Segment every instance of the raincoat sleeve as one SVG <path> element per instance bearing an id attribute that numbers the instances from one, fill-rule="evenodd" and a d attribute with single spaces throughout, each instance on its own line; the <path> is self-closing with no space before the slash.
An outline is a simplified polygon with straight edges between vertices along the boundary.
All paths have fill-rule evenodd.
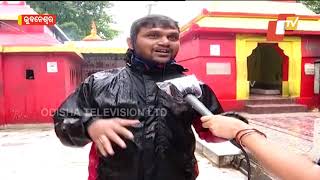
<path id="1" fill-rule="evenodd" d="M 94 117 L 90 110 L 93 109 L 92 97 L 92 89 L 94 80 L 94 76 L 89 76 L 85 81 L 81 83 L 79 87 L 65 100 L 54 114 L 53 118 L 54 122 L 54 128 L 57 136 L 64 145 L 69 146 L 76 146 L 81 147 L 92 141 L 87 133 L 86 127 L 93 121 Z"/>
<path id="2" fill-rule="evenodd" d="M 219 114 L 224 112 L 224 111 L 217 98 L 215 94 L 209 86 L 205 84 L 203 84 L 202 86 L 201 84 L 202 92 L 202 96 L 198 99 L 214 114 Z M 202 126 L 201 119 L 200 121 L 201 116 L 199 114 L 194 118 L 193 123 L 193 125 L 196 131 L 200 138 L 200 139 L 205 140 L 208 142 L 216 142 L 216 137 L 212 135 L 212 133 L 207 128 L 203 128 Z"/>

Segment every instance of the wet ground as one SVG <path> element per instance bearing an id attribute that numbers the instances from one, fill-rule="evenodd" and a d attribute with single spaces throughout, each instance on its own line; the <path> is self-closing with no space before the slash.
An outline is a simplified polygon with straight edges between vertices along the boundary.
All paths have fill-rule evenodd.
<path id="1" fill-rule="evenodd" d="M 12 126 L 0 127 L 0 180 L 19 180 L 23 179 L 42 180 L 86 180 L 88 175 L 87 168 L 90 145 L 88 145 L 83 148 L 74 148 L 63 146 L 55 135 L 52 125 L 42 125 Z M 244 116 L 248 118 L 250 122 L 253 126 L 266 133 L 269 139 L 282 147 L 282 148 L 296 152 L 296 153 L 310 155 L 315 146 L 313 138 L 314 124 L 316 118 L 320 118 L 320 112 L 309 113 L 270 114 L 262 114 L 256 115 L 243 113 Z M 200 174 L 197 180 L 242 180 L 247 178 L 237 170 L 230 168 L 218 168 L 201 155 L 196 154 L 199 164 Z M 320 158 L 320 151 L 318 153 Z"/>
<path id="2" fill-rule="evenodd" d="M 1 171 L 0 176 L 0 180 L 20 180 L 24 179 L 29 180 L 86 180 L 88 175 L 87 168 L 90 145 L 88 145 L 83 148 L 74 148 L 63 146 L 56 137 L 52 128 L 47 126 L 28 126 L 27 129 L 14 129 L 0 129 L 0 167 Z M 207 159 L 196 153 L 199 165 L 200 174 L 197 180 L 209 180 L 213 179 L 226 180 L 243 180 L 247 178 L 237 170 L 229 168 L 218 168 L 212 165 Z"/>

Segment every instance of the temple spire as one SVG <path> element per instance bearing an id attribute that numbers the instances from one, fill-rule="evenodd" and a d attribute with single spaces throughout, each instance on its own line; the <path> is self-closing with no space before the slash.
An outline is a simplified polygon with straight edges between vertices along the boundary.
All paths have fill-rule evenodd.
<path id="1" fill-rule="evenodd" d="M 99 41 L 104 40 L 97 35 L 97 30 L 96 25 L 94 21 L 92 21 L 91 28 L 91 34 L 87 36 L 84 38 L 83 37 L 83 41 Z"/>

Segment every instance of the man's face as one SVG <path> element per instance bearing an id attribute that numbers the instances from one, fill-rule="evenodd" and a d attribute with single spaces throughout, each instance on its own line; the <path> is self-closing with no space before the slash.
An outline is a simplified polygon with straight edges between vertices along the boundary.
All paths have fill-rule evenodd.
<path id="1" fill-rule="evenodd" d="M 151 28 L 142 27 L 137 35 L 137 37 L 135 45 L 135 52 L 141 57 L 145 59 L 160 63 L 165 63 L 172 59 L 174 59 L 179 49 L 180 45 L 179 36 L 179 32 L 177 29 L 167 28 L 163 28 L 159 27 Z"/>

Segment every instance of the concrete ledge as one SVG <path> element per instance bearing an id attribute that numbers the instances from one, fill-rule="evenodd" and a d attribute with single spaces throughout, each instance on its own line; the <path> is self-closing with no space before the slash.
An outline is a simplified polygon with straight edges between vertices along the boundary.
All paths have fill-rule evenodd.
<path id="1" fill-rule="evenodd" d="M 235 146 L 229 141 L 224 142 L 220 143 L 207 143 L 206 141 L 202 140 L 197 136 L 196 137 L 196 151 L 204 156 L 219 168 L 228 166 L 232 166 L 247 176 L 248 176 L 248 168 L 247 163 L 243 154 L 241 150 Z M 259 164 L 250 153 L 248 153 L 251 169 L 251 180 L 274 180 L 275 178 L 270 174 L 266 172 L 264 168 L 259 165 Z"/>
<path id="2" fill-rule="evenodd" d="M 240 149 L 239 149 L 229 142 L 217 143 L 208 143 L 200 139 L 197 139 L 196 146 L 196 151 L 204 156 L 213 163 L 220 168 L 223 167 L 230 166 L 230 165 L 237 169 L 245 175 L 248 176 L 248 169 L 247 162 L 245 158 Z M 260 166 L 256 160 L 254 159 L 250 153 L 248 153 L 250 162 L 251 174 L 251 180 L 274 180 L 277 178 L 272 177 L 272 175 L 266 172 L 264 168 Z"/>
<path id="3" fill-rule="evenodd" d="M 231 163 L 235 157 L 236 156 L 241 154 L 241 150 L 228 141 L 220 143 L 207 143 L 207 142 L 196 137 L 196 149 L 198 153 L 202 154 L 213 163 L 217 166 L 220 167 L 231 165 Z"/>
<path id="4" fill-rule="evenodd" d="M 277 178 L 275 178 L 262 167 L 253 157 L 250 153 L 248 153 L 250 162 L 251 174 L 251 180 L 274 180 Z M 237 169 L 238 169 L 244 174 L 248 176 L 248 169 L 247 162 L 243 154 L 235 157 L 234 161 L 232 161 L 232 165 Z"/>
<path id="5" fill-rule="evenodd" d="M 33 129 L 52 129 L 54 128 L 54 124 L 52 123 L 40 123 L 38 124 L 12 124 L 4 125 L 0 125 L 0 130 L 17 130 L 30 129 L 28 130 Z"/>

